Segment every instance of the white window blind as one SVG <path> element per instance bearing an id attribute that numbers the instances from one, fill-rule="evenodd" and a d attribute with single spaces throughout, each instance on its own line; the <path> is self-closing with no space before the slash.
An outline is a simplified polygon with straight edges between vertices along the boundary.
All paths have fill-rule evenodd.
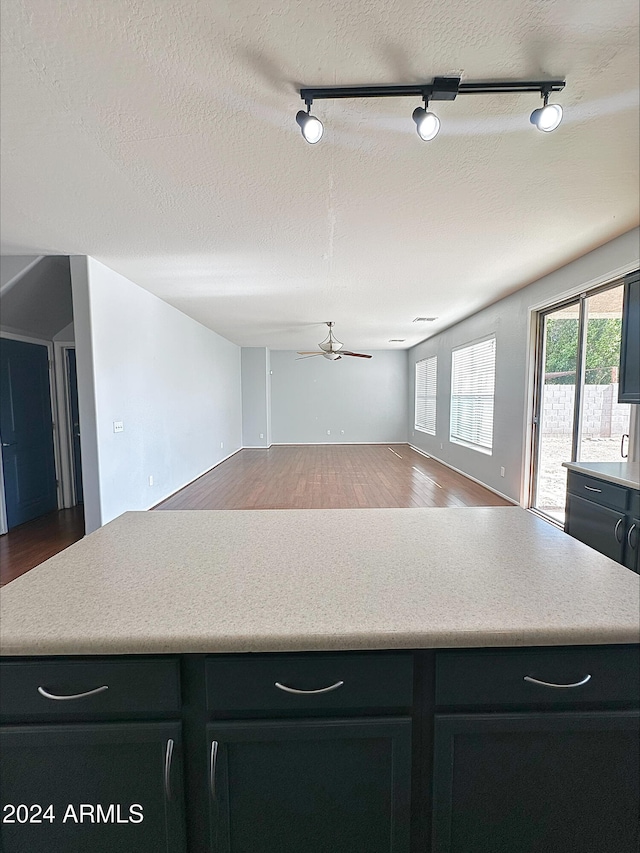
<path id="1" fill-rule="evenodd" d="M 436 404 L 437 382 L 437 355 L 417 362 L 415 366 L 415 428 L 436 435 Z"/>
<path id="2" fill-rule="evenodd" d="M 495 362 L 496 344 L 495 337 L 490 338 L 452 351 L 450 441 L 467 445 L 486 453 L 492 453 L 495 376 Z"/>

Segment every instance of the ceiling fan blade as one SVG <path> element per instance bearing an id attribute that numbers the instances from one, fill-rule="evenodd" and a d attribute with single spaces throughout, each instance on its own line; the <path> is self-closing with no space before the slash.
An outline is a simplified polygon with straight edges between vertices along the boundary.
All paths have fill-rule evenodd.
<path id="1" fill-rule="evenodd" d="M 356 353 L 342 350 L 341 353 L 343 355 L 357 357 L 368 358 L 372 358 L 372 356 L 367 354 Z"/>
<path id="2" fill-rule="evenodd" d="M 312 351 L 314 352 L 308 351 L 298 351 L 297 354 L 300 355 L 308 355 L 306 356 L 313 355 L 319 355 L 324 354 L 323 351 Z"/>
<path id="3" fill-rule="evenodd" d="M 322 355 L 322 353 L 314 353 L 306 355 L 302 355 L 295 359 L 296 360 L 303 360 L 318 355 Z"/>

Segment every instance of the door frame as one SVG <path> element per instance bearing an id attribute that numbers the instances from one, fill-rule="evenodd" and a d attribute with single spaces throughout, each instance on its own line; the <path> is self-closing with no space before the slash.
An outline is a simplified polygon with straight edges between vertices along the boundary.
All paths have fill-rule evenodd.
<path id="1" fill-rule="evenodd" d="M 58 439 L 60 447 L 60 479 L 62 508 L 69 508 L 77 505 L 77 497 L 75 491 L 73 461 L 73 429 L 70 411 L 70 398 L 69 379 L 66 362 L 67 351 L 76 348 L 75 341 L 53 341 L 54 355 L 54 371 L 58 417 Z"/>
<path id="2" fill-rule="evenodd" d="M 54 341 L 40 339 L 25 335 L 1 330 L 0 334 L 1 338 L 39 345 L 47 347 L 48 359 L 48 369 L 50 400 L 53 430 L 54 461 L 56 482 L 56 493 L 58 509 L 63 509 L 63 503 L 61 481 L 61 457 L 59 427 L 57 397 L 57 387 L 54 362 Z M 2 455 L 0 452 L 0 535 L 8 532 L 5 491 L 4 472 L 2 466 Z"/>
<path id="3" fill-rule="evenodd" d="M 572 444 L 571 461 L 578 455 L 581 441 L 581 423 L 583 414 L 581 400 L 585 368 L 586 350 L 587 317 L 585 307 L 587 299 L 602 292 L 624 284 L 625 273 L 609 274 L 604 280 L 592 282 L 559 299 L 531 309 L 531 371 L 528 398 L 530 416 L 528 420 L 528 461 L 525 481 L 526 507 L 537 512 L 535 505 L 536 471 L 540 441 L 539 421 L 540 415 L 544 345 L 544 319 L 547 315 L 572 304 L 578 304 L 578 331 L 575 396 L 573 405 L 572 428 Z M 556 523 L 552 518 L 543 513 L 539 514 L 551 523 Z"/>

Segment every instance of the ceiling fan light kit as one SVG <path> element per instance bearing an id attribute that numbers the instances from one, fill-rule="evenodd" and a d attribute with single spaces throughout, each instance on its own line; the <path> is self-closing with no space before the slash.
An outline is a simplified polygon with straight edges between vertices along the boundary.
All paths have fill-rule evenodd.
<path id="1" fill-rule="evenodd" d="M 336 339 L 332 330 L 334 325 L 333 321 L 325 323 L 329 328 L 328 336 L 319 344 L 319 351 L 309 352 L 298 352 L 299 360 L 320 355 L 331 361 L 336 361 L 340 359 L 344 356 L 372 359 L 371 355 L 348 351 L 343 349 L 344 344 Z"/>
<path id="2" fill-rule="evenodd" d="M 425 107 L 416 107 L 412 114 L 418 135 L 424 141 L 432 141 L 440 130 L 440 118 L 428 109 L 429 101 L 454 101 L 459 94 L 514 94 L 526 92 L 538 92 L 543 99 L 543 106 L 531 112 L 530 121 L 539 130 L 546 133 L 556 130 L 562 119 L 563 112 L 561 105 L 548 103 L 550 93 L 562 91 L 566 84 L 566 80 L 519 81 L 489 81 L 461 82 L 461 77 L 435 77 L 431 83 L 404 85 L 334 87 L 302 87 L 299 92 L 307 107 L 306 113 L 302 110 L 297 113 L 296 120 L 306 141 L 313 145 L 321 140 L 324 128 L 321 121 L 310 113 L 314 100 L 327 99 L 399 97 L 421 97 Z"/>

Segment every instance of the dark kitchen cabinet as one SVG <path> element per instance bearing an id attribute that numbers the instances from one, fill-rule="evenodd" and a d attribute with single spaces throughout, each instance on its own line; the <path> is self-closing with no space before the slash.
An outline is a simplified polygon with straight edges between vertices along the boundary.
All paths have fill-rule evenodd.
<path id="1" fill-rule="evenodd" d="M 637 516 L 640 505 L 640 496 L 637 490 L 570 470 L 568 476 L 565 528 L 565 532 L 614 560 L 638 572 L 638 521 Z"/>
<path id="2" fill-rule="evenodd" d="M 216 853 L 328 853 L 408 853 L 409 844 L 410 781 L 411 777 L 411 719 L 335 719 L 262 722 L 212 723 L 207 727 L 210 762 L 209 775 L 212 850 Z"/>
<path id="3" fill-rule="evenodd" d="M 132 723 L 89 723 L 11 726 L 0 728 L 2 828 L 2 853 L 33 853 L 40 850 L 49 853 L 181 853 L 185 850 L 183 793 L 182 788 L 181 724 L 176 722 Z"/>
<path id="4" fill-rule="evenodd" d="M 628 403 L 640 403 L 640 273 L 636 271 L 625 278 L 623 309 L 619 387 L 619 402 Z"/>
<path id="5" fill-rule="evenodd" d="M 569 494 L 567 498 L 567 523 L 565 528 L 566 532 L 603 554 L 619 563 L 623 562 L 625 535 L 625 513 L 603 507 L 594 502 Z"/>
<path id="6" fill-rule="evenodd" d="M 637 853 L 639 841 L 638 828 L 638 767 L 640 762 L 638 731 L 640 716 L 636 711 L 589 712 L 493 713 L 436 715 L 434 753 L 433 853 L 625 853 Z"/>
<path id="7" fill-rule="evenodd" d="M 330 853 L 610 853 L 636 853 L 640 759 L 638 755 L 640 653 L 637 645 L 367 652 L 15 658 L 0 659 L 0 792 L 2 808 L 2 853 Z M 39 804 L 43 812 L 25 811 L 43 823 L 6 822 L 12 807 Z M 26 818 L 23 807 L 12 814 L 18 822 Z"/>

